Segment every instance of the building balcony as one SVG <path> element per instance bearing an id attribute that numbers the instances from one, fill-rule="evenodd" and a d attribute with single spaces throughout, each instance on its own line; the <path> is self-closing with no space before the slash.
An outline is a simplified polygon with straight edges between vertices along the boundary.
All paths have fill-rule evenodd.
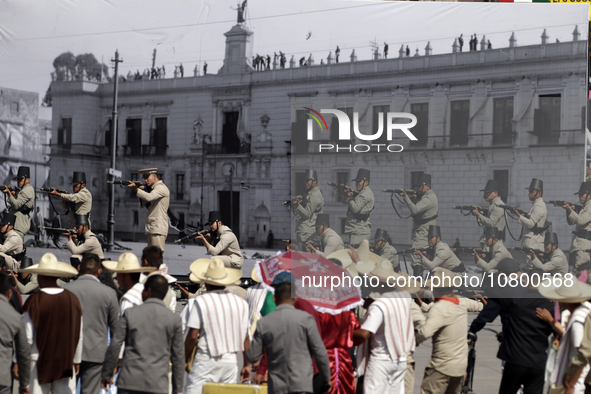
<path id="1" fill-rule="evenodd" d="M 149 145 L 124 145 L 120 147 L 118 155 L 128 157 L 136 157 L 159 156 L 166 156 L 168 145 L 163 146 Z"/>
<path id="2" fill-rule="evenodd" d="M 51 155 L 61 156 L 62 155 L 79 155 L 88 156 L 105 157 L 109 156 L 110 152 L 109 148 L 105 146 L 86 144 L 50 144 L 51 151 Z"/>
<path id="3" fill-rule="evenodd" d="M 205 154 L 251 154 L 251 143 L 242 143 L 238 146 L 234 147 L 223 144 L 210 144 L 203 142 L 203 149 Z"/>

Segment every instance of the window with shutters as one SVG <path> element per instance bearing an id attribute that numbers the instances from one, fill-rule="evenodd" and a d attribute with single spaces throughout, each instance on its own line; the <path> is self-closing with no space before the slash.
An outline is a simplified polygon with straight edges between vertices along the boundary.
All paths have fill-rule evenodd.
<path id="1" fill-rule="evenodd" d="M 416 141 L 410 141 L 410 146 L 417 147 L 423 147 L 427 145 L 428 139 L 429 108 L 429 103 L 418 103 L 416 104 L 411 104 L 411 113 L 416 116 L 417 120 L 417 124 L 411 130 L 413 134 L 417 139 Z"/>
<path id="2" fill-rule="evenodd" d="M 513 128 L 512 121 L 514 110 L 514 101 L 513 97 L 506 97 L 504 98 L 495 98 L 493 104 L 494 108 L 493 119 L 493 145 L 511 145 L 513 142 Z"/>
<path id="3" fill-rule="evenodd" d="M 460 100 L 458 101 L 451 101 L 450 135 L 450 146 L 464 146 L 468 145 L 469 120 L 470 102 L 469 100 Z"/>
<path id="4" fill-rule="evenodd" d="M 560 137 L 561 94 L 552 94 L 550 95 L 539 95 L 539 108 L 534 110 L 534 133 L 538 138 L 538 144 L 557 144 Z"/>

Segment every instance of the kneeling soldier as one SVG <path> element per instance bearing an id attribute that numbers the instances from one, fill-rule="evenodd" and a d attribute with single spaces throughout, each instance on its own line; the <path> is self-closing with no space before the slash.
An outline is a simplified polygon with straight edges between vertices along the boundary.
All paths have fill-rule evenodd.
<path id="1" fill-rule="evenodd" d="M 535 269 L 538 269 L 545 273 L 550 273 L 551 275 L 558 274 L 565 275 L 568 271 L 568 261 L 565 255 L 558 247 L 558 239 L 556 233 L 546 232 L 544 242 L 544 261 L 543 263 L 533 250 L 530 250 L 529 254 L 532 259 L 532 264 Z"/>
<path id="2" fill-rule="evenodd" d="M 483 269 L 485 273 L 492 272 L 496 272 L 496 268 L 499 262 L 505 258 L 513 258 L 513 257 L 500 240 L 501 234 L 496 227 L 486 227 L 484 232 L 485 240 L 485 245 L 489 248 L 491 257 L 490 256 L 490 261 L 486 262 L 483 258 L 476 253 L 476 251 L 472 254 L 475 258 L 477 267 Z"/>
<path id="3" fill-rule="evenodd" d="M 330 227 L 328 214 L 321 213 L 317 215 L 316 222 L 315 221 L 316 234 L 320 236 L 321 242 L 320 249 L 316 249 L 313 245 L 309 244 L 307 245 L 313 252 L 323 256 L 327 256 L 336 251 L 344 249 L 344 243 L 340 236 L 332 229 Z"/>
<path id="4" fill-rule="evenodd" d="M 421 256 L 421 264 L 427 269 L 433 272 L 444 268 L 450 270 L 455 276 L 462 276 L 466 271 L 465 266 L 450 248 L 448 244 L 441 242 L 441 234 L 440 227 L 435 225 L 430 225 L 428 231 L 428 241 L 429 247 L 434 249 L 434 255 L 433 260 L 429 260 L 426 256 L 426 253 L 422 251 L 415 251 L 413 254 Z"/>
<path id="5" fill-rule="evenodd" d="M 4 241 L 3 245 L 0 245 L 0 257 L 4 257 L 9 271 L 18 271 L 21 261 L 25 254 L 23 243 L 21 236 L 13 229 L 16 221 L 16 215 L 7 212 L 0 223 L 0 231 L 4 237 Z"/>
<path id="6" fill-rule="evenodd" d="M 399 256 L 397 255 L 397 251 L 393 246 L 389 244 L 388 239 L 389 239 L 387 231 L 381 229 L 377 229 L 375 234 L 374 241 L 374 253 L 385 259 L 390 261 L 395 272 L 400 272 L 400 267 Z"/>
<path id="7" fill-rule="evenodd" d="M 204 236 L 203 234 L 199 234 L 195 239 L 202 241 L 207 250 L 211 255 L 216 257 L 223 261 L 224 265 L 229 268 L 241 269 L 243 262 L 243 258 L 238 240 L 235 235 L 229 227 L 223 225 L 221 219 L 222 219 L 220 211 L 211 211 L 209 214 L 209 221 L 205 224 L 210 226 L 211 232 L 215 237 L 211 244 Z"/>
<path id="8" fill-rule="evenodd" d="M 89 227 L 89 223 L 87 215 L 76 215 L 75 219 L 76 221 L 76 234 L 77 242 L 75 243 L 73 239 L 74 238 L 73 234 L 69 233 L 64 234 L 68 237 L 67 247 L 73 258 L 77 258 L 81 261 L 84 255 L 89 253 L 98 255 L 100 259 L 104 258 L 103 250 L 101 245 L 95 234 L 90 231 Z"/>

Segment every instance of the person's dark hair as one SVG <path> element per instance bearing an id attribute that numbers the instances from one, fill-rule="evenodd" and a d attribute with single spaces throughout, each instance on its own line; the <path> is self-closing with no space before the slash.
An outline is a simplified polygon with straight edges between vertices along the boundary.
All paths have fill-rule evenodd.
<path id="1" fill-rule="evenodd" d="M 500 261 L 497 266 L 497 270 L 507 275 L 508 275 L 519 272 L 520 268 L 519 269 L 519 264 L 516 262 L 511 258 L 505 258 Z"/>
<path id="2" fill-rule="evenodd" d="M 142 273 L 139 272 L 135 273 L 129 273 L 130 277 L 130 279 L 134 282 L 139 282 L 141 274 Z"/>
<path id="3" fill-rule="evenodd" d="M 157 246 L 149 246 L 144 248 L 142 254 L 142 261 L 146 260 L 150 266 L 157 268 L 163 263 L 163 251 Z"/>
<path id="4" fill-rule="evenodd" d="M 6 271 L 8 268 L 8 266 L 4 257 L 2 256 L 0 256 L 0 272 Z"/>
<path id="5" fill-rule="evenodd" d="M 8 293 L 8 291 L 12 289 L 13 285 L 12 279 L 11 278 L 8 274 L 4 272 L 0 272 L 0 294 L 4 295 L 5 297 Z"/>
<path id="6" fill-rule="evenodd" d="M 123 296 L 123 292 L 122 291 L 117 285 L 114 280 L 111 272 L 104 267 L 101 262 L 102 271 L 98 278 L 101 283 L 115 290 L 118 298 L 119 299 Z"/>
<path id="7" fill-rule="evenodd" d="M 290 283 L 283 283 L 276 286 L 274 296 L 275 294 L 276 303 L 280 303 L 290 299 L 292 298 L 292 287 Z"/>
<path id="8" fill-rule="evenodd" d="M 162 300 L 164 299 L 168 290 L 168 281 L 161 275 L 153 275 L 149 276 L 144 284 L 144 289 L 151 289 L 152 293 L 152 297 Z"/>
<path id="9" fill-rule="evenodd" d="M 80 268 L 79 269 L 80 275 L 90 274 L 91 275 L 98 276 L 98 271 L 101 267 L 101 262 L 99 257 L 95 254 L 89 253 L 90 254 L 85 254 L 80 264 Z"/>
<path id="10" fill-rule="evenodd" d="M 340 267 L 342 267 L 342 262 L 339 260 L 334 258 L 330 258 L 332 259 L 328 259 L 336 265 Z"/>

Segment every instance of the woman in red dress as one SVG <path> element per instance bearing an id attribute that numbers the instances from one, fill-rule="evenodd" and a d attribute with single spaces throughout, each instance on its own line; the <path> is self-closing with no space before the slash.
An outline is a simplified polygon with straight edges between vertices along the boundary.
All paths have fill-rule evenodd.
<path id="1" fill-rule="evenodd" d="M 327 313 L 319 313 L 322 330 L 322 339 L 327 350 L 331 371 L 331 379 L 332 389 L 329 394 L 355 394 L 354 371 L 353 364 L 349 349 L 360 344 L 353 341 L 353 334 L 354 330 L 360 328 L 359 322 L 355 315 L 352 311 L 347 311 L 336 315 L 332 315 Z"/>

